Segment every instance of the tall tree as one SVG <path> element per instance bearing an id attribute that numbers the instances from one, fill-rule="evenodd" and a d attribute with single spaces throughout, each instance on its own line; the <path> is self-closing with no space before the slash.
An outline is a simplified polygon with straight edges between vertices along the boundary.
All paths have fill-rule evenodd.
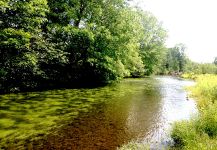
<path id="1" fill-rule="evenodd" d="M 213 63 L 216 65 L 217 65 L 217 58 L 216 56 Z"/>
<path id="2" fill-rule="evenodd" d="M 166 32 L 154 16 L 149 13 L 133 8 L 128 5 L 127 0 L 31 0 L 6 0 L 0 2 L 1 6 L 0 36 L 1 40 L 0 47 L 0 63 L 1 67 L 0 72 L 0 84 L 4 83 L 4 88 L 19 90 L 35 88 L 37 87 L 70 86 L 74 83 L 97 83 L 108 82 L 120 79 L 127 76 L 139 76 L 154 73 L 163 56 L 164 50 L 164 43 L 166 36 Z"/>
<path id="3" fill-rule="evenodd" d="M 142 28 L 142 37 L 140 41 L 140 54 L 142 58 L 142 60 L 145 66 L 145 74 L 149 75 L 153 73 L 157 68 L 157 67 L 160 63 L 162 58 L 163 58 L 165 50 L 165 46 L 164 45 L 167 35 L 166 31 L 163 29 L 162 25 L 152 14 L 148 12 L 140 11 L 139 13 L 141 18 Z"/>
<path id="4" fill-rule="evenodd" d="M 167 58 L 163 61 L 162 66 L 163 68 L 164 66 L 165 70 L 164 69 L 160 69 L 162 70 L 166 73 L 170 73 L 177 72 L 177 73 L 184 72 L 186 68 L 187 58 L 185 55 L 185 50 L 186 48 L 184 44 L 180 43 L 181 44 L 176 44 L 173 48 L 169 48 L 166 53 L 166 57 L 164 58 Z"/>
<path id="5" fill-rule="evenodd" d="M 26 1 L 8 0 L 9 1 L 4 1 L 4 5 L 2 5 L 0 11 L 1 11 L 0 20 L 1 18 L 0 29 L 1 29 L 0 34 L 0 60 L 1 72 L 5 72 L 1 75 L 0 79 L 5 88 L 13 86 L 16 89 L 18 89 L 18 86 L 26 86 L 28 87 L 35 86 L 33 82 L 33 78 L 40 72 L 38 66 L 38 57 L 37 53 L 31 48 L 34 44 L 35 39 L 41 35 L 41 28 L 43 24 L 46 20 L 46 12 L 48 11 L 47 2 L 46 0 L 30 0 Z"/>

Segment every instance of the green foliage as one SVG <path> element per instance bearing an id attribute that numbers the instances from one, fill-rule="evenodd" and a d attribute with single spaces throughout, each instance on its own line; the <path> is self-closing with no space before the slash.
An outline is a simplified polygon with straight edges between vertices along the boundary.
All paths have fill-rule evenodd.
<path id="1" fill-rule="evenodd" d="M 185 54 L 185 49 L 186 49 L 185 45 L 181 43 L 182 44 L 176 44 L 175 47 L 159 51 L 161 52 L 161 57 L 156 59 L 154 59 L 154 58 L 159 55 L 155 55 L 149 58 L 153 61 L 161 60 L 158 64 L 159 68 L 155 69 L 158 74 L 162 74 L 181 75 L 184 73 L 185 74 L 181 77 L 188 78 L 195 78 L 194 75 L 197 74 L 217 74 L 217 66 L 213 63 L 197 63 L 190 60 Z M 148 59 L 144 59 L 147 61 Z M 147 55 L 150 56 L 152 55 Z"/>
<path id="2" fill-rule="evenodd" d="M 163 59 L 162 67 L 161 71 L 158 73 L 166 74 L 181 73 L 185 73 L 184 78 L 188 78 L 188 76 L 190 77 L 191 75 L 198 74 L 217 74 L 217 66 L 211 63 L 197 63 L 192 61 L 187 57 L 185 55 L 185 47 L 183 44 L 179 44 L 172 48 L 168 49 L 167 53 L 166 51 L 166 56 L 164 60 Z"/>
<path id="3" fill-rule="evenodd" d="M 217 65 L 217 58 L 216 56 L 213 63 L 216 65 Z"/>
<path id="4" fill-rule="evenodd" d="M 47 0 L 32 0 L 26 1 L 18 0 L 20 1 L 14 0 L 7 0 L 9 1 L 5 1 L 4 4 L 1 9 L 1 21 L 0 28 L 2 29 L 7 28 L 22 29 L 26 31 L 34 31 L 38 29 L 40 29 L 41 25 L 47 20 L 46 17 L 46 12 L 48 12 Z"/>
<path id="5" fill-rule="evenodd" d="M 10 60 L 17 57 L 18 56 L 23 54 L 24 53 L 29 51 L 30 44 L 30 40 L 31 36 L 29 32 L 26 32 L 22 30 L 18 30 L 11 28 L 7 28 L 5 29 L 0 31 L 0 37 L 1 41 L 0 42 L 0 49 L 1 49 L 0 53 L 1 61 L 0 59 L 0 64 L 1 66 L 5 66 L 5 65 L 9 64 Z"/>
<path id="6" fill-rule="evenodd" d="M 187 61 L 187 57 L 185 55 L 185 51 L 186 47 L 182 44 L 178 44 L 176 45 L 174 46 L 176 47 L 170 48 L 168 49 L 166 53 L 166 56 L 162 63 L 162 65 L 163 69 L 161 69 L 163 74 L 168 74 L 181 73 L 185 71 Z"/>
<path id="7" fill-rule="evenodd" d="M 187 145 L 188 141 L 190 144 L 190 142 L 194 142 L 197 135 L 196 134 L 196 128 L 195 130 L 193 123 L 195 122 L 191 122 L 183 121 L 181 122 L 175 123 L 173 126 L 173 128 L 171 136 L 173 139 L 175 143 L 175 146 L 178 147 L 182 147 L 186 145 Z"/>
<path id="8" fill-rule="evenodd" d="M 57 87 L 69 87 L 80 83 L 87 84 L 91 84 L 108 83 L 126 77 L 133 76 L 138 77 L 144 74 L 148 75 L 156 72 L 163 57 L 166 32 L 154 16 L 147 12 L 142 11 L 136 8 L 131 8 L 125 0 L 70 0 L 66 1 L 60 0 L 30 0 L 26 1 L 6 0 L 1 2 L 1 9 L 0 36 L 1 40 L 0 53 L 0 65 L 1 69 L 0 74 L 0 92 L 9 92 Z"/>
<path id="9" fill-rule="evenodd" d="M 190 79 L 195 80 L 197 78 L 197 74 L 193 73 L 185 73 L 180 76 L 185 79 Z"/>
<path id="10" fill-rule="evenodd" d="M 0 48 L 1 50 L 0 55 L 2 59 L 1 58 L 0 63 L 1 69 L 5 72 L 1 77 L 1 81 L 4 80 L 5 88 L 7 88 L 11 82 L 14 84 L 15 88 L 20 84 L 28 84 L 24 82 L 27 82 L 28 78 L 32 76 L 37 67 L 37 59 L 35 55 L 35 54 L 30 51 L 30 44 L 31 34 L 22 30 L 16 30 L 11 28 L 7 28 L 7 29 L 2 30 L 0 34 L 0 37 L 2 40 L 0 44 Z M 18 82 L 17 79 L 20 79 L 21 81 L 25 81 L 22 83 Z M 27 74 L 23 74 L 24 71 Z M 29 86 L 31 85 L 26 85 Z"/>
<path id="11" fill-rule="evenodd" d="M 192 62 L 189 60 L 188 59 L 186 66 L 185 72 L 187 73 L 202 74 L 217 74 L 217 66 L 213 64 L 209 63 L 200 63 L 202 64 L 198 63 Z"/>
<path id="12" fill-rule="evenodd" d="M 205 131 L 205 130 L 200 129 L 201 125 L 197 120 L 192 120 L 184 122 L 179 122 L 174 125 L 172 133 L 172 137 L 174 140 L 176 142 L 174 147 L 170 149 L 184 149 L 188 150 L 192 149 L 195 150 L 199 149 L 204 150 L 210 149 L 211 150 L 215 150 L 217 145 L 217 141 L 216 143 L 217 138 L 215 137 L 210 137 Z"/>
<path id="13" fill-rule="evenodd" d="M 217 102 L 216 104 L 217 96 L 217 76 L 215 75 L 201 75 L 196 77 L 197 85 L 189 89 L 191 90 L 193 96 L 197 98 L 200 111 L 200 115 L 196 118 L 192 119 L 189 121 L 179 122 L 175 124 L 172 133 L 172 138 L 173 138 L 175 142 L 177 147 L 181 147 L 184 149 L 216 149 L 217 143 Z"/>
<path id="14" fill-rule="evenodd" d="M 46 21 L 46 14 L 48 11 L 47 0 L 41 0 L 19 1 L 11 0 L 9 1 L 4 1 L 4 5 L 1 6 L 1 10 L 0 37 L 1 41 L 0 46 L 0 62 L 1 72 L 0 82 L 1 86 L 0 88 L 0 92 L 17 91 L 27 89 L 31 89 L 37 87 L 38 81 L 36 81 L 37 76 L 40 76 L 41 72 L 42 72 L 38 64 L 38 52 L 34 51 L 33 47 L 34 47 L 37 36 L 42 38 L 42 27 Z"/>
<path id="15" fill-rule="evenodd" d="M 201 69 L 201 73 L 204 74 L 217 74 L 217 66 L 214 65 L 209 63 L 204 63 L 206 64 L 201 64 L 199 65 Z"/>
<path id="16" fill-rule="evenodd" d="M 201 113 L 201 117 L 199 121 L 198 119 L 197 125 L 197 129 L 200 130 L 201 130 L 207 134 L 208 134 L 208 136 L 212 138 L 213 137 L 217 137 L 217 109 L 216 109 L 217 107 L 216 102 L 215 104 L 208 106 L 207 109 L 204 109 L 202 115 Z M 214 99 L 217 100 L 217 98 Z"/>
<path id="17" fill-rule="evenodd" d="M 197 63 L 192 61 L 185 55 L 185 51 L 186 47 L 185 48 L 184 44 L 176 44 L 175 47 L 164 50 L 161 50 L 161 54 L 162 53 L 160 58 L 154 59 L 157 55 L 155 54 L 154 56 L 150 57 L 150 60 L 155 61 L 160 60 L 161 59 L 160 63 L 157 63 L 161 65 L 160 66 L 158 70 L 156 70 L 158 74 L 165 74 L 180 75 L 184 73 L 183 77 L 186 78 L 190 77 L 194 78 L 194 75 L 197 74 L 217 74 L 217 66 L 213 63 Z M 162 57 L 162 54 L 163 55 L 165 56 Z M 152 55 L 147 55 L 150 56 Z M 149 59 L 144 59 L 147 60 Z"/>
<path id="18" fill-rule="evenodd" d="M 217 98 L 217 76 L 215 75 L 210 75 L 206 74 L 208 75 L 199 75 L 196 77 L 197 85 L 191 89 L 193 96 L 195 96 L 198 100 L 199 107 L 204 108 L 209 105 L 215 102 L 216 102 Z"/>
<path id="19" fill-rule="evenodd" d="M 142 25 L 142 37 L 140 41 L 140 54 L 142 58 L 142 60 L 145 66 L 145 74 L 148 75 L 153 74 L 151 73 L 156 73 L 158 68 L 160 68 L 159 65 L 164 57 L 165 49 L 164 43 L 167 36 L 166 32 L 163 28 L 162 26 L 154 16 L 148 12 L 140 12 L 140 14 Z"/>

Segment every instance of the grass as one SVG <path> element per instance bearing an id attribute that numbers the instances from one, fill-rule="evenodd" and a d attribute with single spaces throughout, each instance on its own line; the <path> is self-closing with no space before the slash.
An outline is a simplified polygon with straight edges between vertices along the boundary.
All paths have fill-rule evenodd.
<path id="1" fill-rule="evenodd" d="M 197 82 L 196 86 L 190 88 L 188 89 L 192 92 L 192 96 L 196 98 L 197 100 L 198 107 L 200 111 L 200 113 L 198 117 L 197 118 L 193 118 L 189 121 L 184 121 L 178 122 L 173 126 L 173 130 L 171 135 L 175 142 L 175 146 L 174 149 L 181 149 L 198 150 L 196 149 L 205 150 L 216 150 L 217 148 L 217 75 L 198 75 L 196 78 L 196 82 Z"/>
<path id="2" fill-rule="evenodd" d="M 187 79 L 191 79 L 195 80 L 197 77 L 198 76 L 194 73 L 185 73 L 181 75 L 182 78 Z"/>

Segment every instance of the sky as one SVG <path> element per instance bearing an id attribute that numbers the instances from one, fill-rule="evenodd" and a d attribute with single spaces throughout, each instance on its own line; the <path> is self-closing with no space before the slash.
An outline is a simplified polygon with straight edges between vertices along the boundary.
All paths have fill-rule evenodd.
<path id="1" fill-rule="evenodd" d="M 186 51 L 187 56 L 193 61 L 201 63 L 213 62 L 215 57 L 217 57 L 217 0 L 134 0 L 134 3 L 138 4 L 144 10 L 152 12 L 153 15 L 158 18 L 158 20 L 163 22 L 163 26 L 168 32 L 168 38 L 165 44 L 169 47 L 173 47 L 176 44 L 181 43 L 185 44 L 187 48 Z"/>

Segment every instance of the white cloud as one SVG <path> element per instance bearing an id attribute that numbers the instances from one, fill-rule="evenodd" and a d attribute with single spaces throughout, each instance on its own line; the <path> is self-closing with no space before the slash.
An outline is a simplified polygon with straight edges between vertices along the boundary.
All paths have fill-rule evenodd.
<path id="1" fill-rule="evenodd" d="M 217 10 L 216 8 L 217 4 L 217 0 L 133 0 L 139 3 L 139 6 L 146 10 L 151 11 L 159 20 L 163 22 L 164 27 L 169 31 L 169 37 L 166 44 L 170 47 L 178 43 L 184 43 L 188 48 L 186 52 L 189 57 L 194 61 L 201 62 L 212 62 L 217 55 Z"/>

